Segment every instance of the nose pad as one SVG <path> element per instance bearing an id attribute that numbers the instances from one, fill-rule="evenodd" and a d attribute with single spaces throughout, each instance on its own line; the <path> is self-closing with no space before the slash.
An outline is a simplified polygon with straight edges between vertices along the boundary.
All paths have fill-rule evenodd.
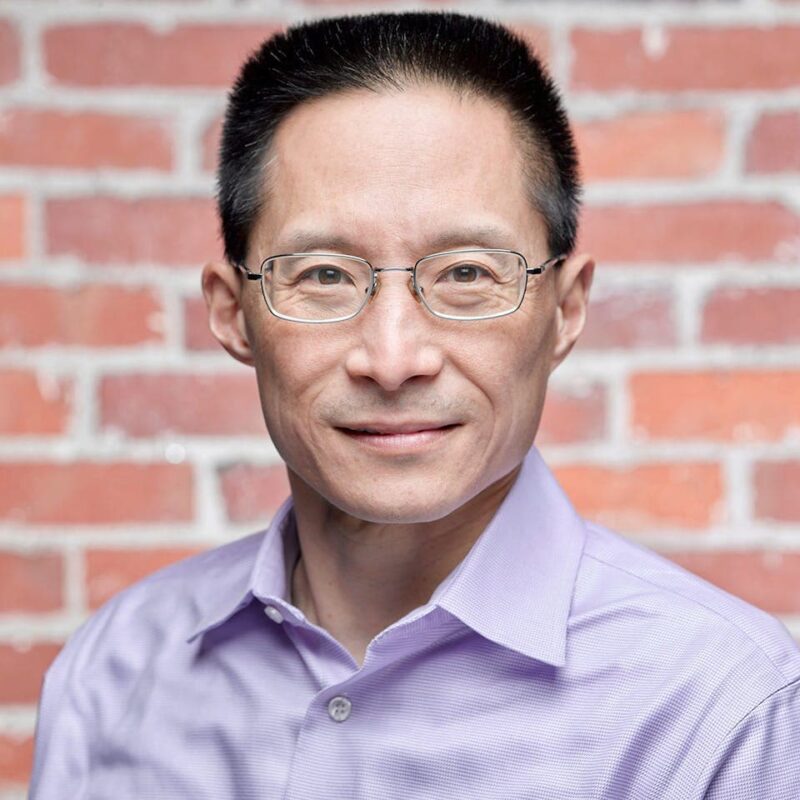
<path id="1" fill-rule="evenodd" d="M 383 281 L 377 275 L 369 292 L 369 302 L 376 298 L 380 291 Z M 407 287 L 410 293 L 417 303 L 421 302 L 420 296 L 415 290 L 414 285 L 413 276 L 409 275 L 407 283 Z M 419 291 L 422 291 L 421 286 Z"/>

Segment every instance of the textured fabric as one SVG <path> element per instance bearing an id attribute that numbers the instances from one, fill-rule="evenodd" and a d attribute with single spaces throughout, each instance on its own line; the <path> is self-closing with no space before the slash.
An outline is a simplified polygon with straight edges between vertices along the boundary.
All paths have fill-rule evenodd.
<path id="1" fill-rule="evenodd" d="M 287 601 L 287 569 L 297 549 L 291 505 L 285 505 L 268 530 L 172 566 L 117 596 L 75 634 L 48 673 L 40 709 L 32 800 L 221 800 L 398 799 L 419 798 L 665 800 L 797 800 L 800 796 L 800 653 L 780 623 L 661 558 L 577 517 L 534 449 L 507 498 L 471 552 L 425 604 L 375 637 L 360 670 L 342 646 Z"/>

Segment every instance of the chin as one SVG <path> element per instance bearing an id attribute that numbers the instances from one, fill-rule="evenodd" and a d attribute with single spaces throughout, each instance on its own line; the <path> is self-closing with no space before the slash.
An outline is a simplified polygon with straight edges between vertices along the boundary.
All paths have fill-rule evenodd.
<path id="1" fill-rule="evenodd" d="M 398 493 L 395 487 L 395 497 L 377 499 L 374 495 L 367 497 L 329 497 L 328 501 L 343 512 L 365 522 L 380 524 L 411 524 L 432 522 L 442 519 L 462 506 L 469 498 L 448 493 L 449 496 L 436 496 L 429 492 L 421 491 L 417 493 Z"/>

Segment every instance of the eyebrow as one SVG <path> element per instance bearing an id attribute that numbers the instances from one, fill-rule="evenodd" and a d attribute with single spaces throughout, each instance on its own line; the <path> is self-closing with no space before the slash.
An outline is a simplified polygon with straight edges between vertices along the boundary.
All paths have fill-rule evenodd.
<path id="1" fill-rule="evenodd" d="M 493 224 L 480 224 L 448 229 L 440 232 L 431 238 L 424 240 L 424 252 L 419 252 L 420 256 L 443 250 L 460 247 L 511 248 L 520 244 L 509 230 Z M 303 229 L 293 232 L 281 241 L 286 242 L 282 252 L 307 252 L 331 250 L 355 255 L 364 250 L 364 242 L 358 242 L 350 237 L 325 232 L 321 230 Z"/>
<path id="2" fill-rule="evenodd" d="M 436 250 L 442 250 L 466 245 L 488 248 L 507 248 L 520 245 L 519 237 L 515 237 L 511 231 L 496 225 L 488 224 L 483 224 L 461 228 L 455 228 L 443 231 L 427 243 Z"/>

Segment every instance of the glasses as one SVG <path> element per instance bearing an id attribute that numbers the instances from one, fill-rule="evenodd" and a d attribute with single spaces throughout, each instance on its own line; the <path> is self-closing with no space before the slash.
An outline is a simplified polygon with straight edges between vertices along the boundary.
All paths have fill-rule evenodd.
<path id="1" fill-rule="evenodd" d="M 563 262 L 567 256 L 562 255 L 551 258 L 535 267 L 529 267 L 523 254 L 507 249 L 462 249 L 436 253 L 421 258 L 411 267 L 392 267 L 376 268 L 361 257 L 329 253 L 308 253 L 276 255 L 264 260 L 258 273 L 252 272 L 243 265 L 237 265 L 249 280 L 260 280 L 263 296 L 271 313 L 284 320 L 308 323 L 330 323 L 352 319 L 363 310 L 379 289 L 378 274 L 388 272 L 409 272 L 416 297 L 435 317 L 451 320 L 480 320 L 501 317 L 512 313 L 520 307 L 526 291 L 529 275 L 539 275 Z"/>

